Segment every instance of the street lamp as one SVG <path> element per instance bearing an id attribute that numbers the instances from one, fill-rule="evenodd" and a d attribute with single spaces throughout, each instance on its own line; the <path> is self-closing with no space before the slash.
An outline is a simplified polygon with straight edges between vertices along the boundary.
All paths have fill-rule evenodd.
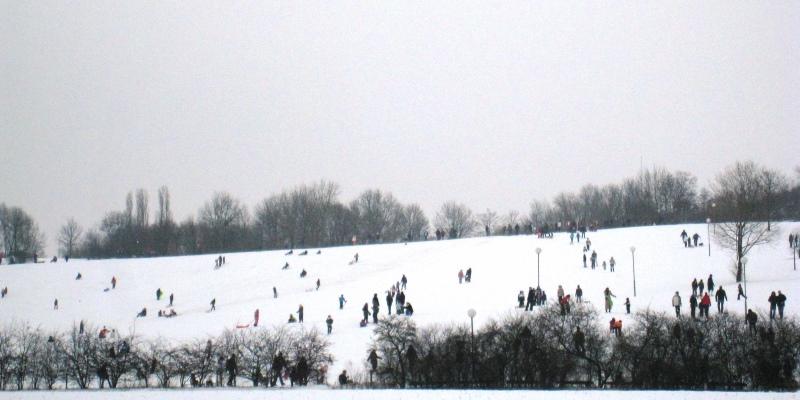
<path id="1" fill-rule="evenodd" d="M 635 267 L 635 252 L 636 248 L 634 246 L 630 246 L 630 251 L 632 255 L 632 259 L 633 283 L 634 297 L 636 297 L 636 288 Z"/>
<path id="2" fill-rule="evenodd" d="M 540 254 L 542 251 L 542 249 L 540 248 L 536 248 L 535 251 L 537 255 L 537 288 L 540 288 L 540 261 L 539 263 L 540 258 Z"/>
<path id="3" fill-rule="evenodd" d="M 471 323 L 471 372 L 473 383 L 474 384 L 475 375 L 474 370 L 475 359 L 474 358 L 474 318 L 477 312 L 473 309 L 469 309 L 467 313 L 470 319 Z"/>
<path id="4" fill-rule="evenodd" d="M 744 309 L 745 315 L 746 315 L 748 308 L 747 303 L 748 305 L 747 281 L 746 278 L 746 265 L 748 261 L 747 257 L 742 257 L 740 260 L 742 264 L 743 271 L 744 290 L 745 298 Z"/>
<path id="5" fill-rule="evenodd" d="M 710 225 L 711 219 L 709 218 L 706 219 L 707 225 L 707 234 L 708 248 L 708 252 L 709 258 L 711 255 L 711 246 L 710 229 Z"/>

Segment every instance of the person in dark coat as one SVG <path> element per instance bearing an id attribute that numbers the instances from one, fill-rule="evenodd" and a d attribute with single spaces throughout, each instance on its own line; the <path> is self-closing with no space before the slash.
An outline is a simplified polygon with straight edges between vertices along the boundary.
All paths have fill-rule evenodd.
<path id="1" fill-rule="evenodd" d="M 391 315 L 393 299 L 391 292 L 387 291 L 386 300 L 388 312 L 389 315 Z"/>
<path id="2" fill-rule="evenodd" d="M 521 308 L 525 307 L 525 296 L 523 291 L 520 291 L 517 297 L 518 303 L 518 307 Z"/>
<path id="3" fill-rule="evenodd" d="M 756 333 L 756 325 L 758 318 L 757 314 L 750 309 L 748 309 L 748 311 L 746 315 L 746 320 L 748 324 L 751 335 Z"/>
<path id="4" fill-rule="evenodd" d="M 576 299 L 578 303 L 582 303 L 582 298 L 583 292 L 582 288 L 578 285 L 575 292 L 576 296 Z"/>
<path id="5" fill-rule="evenodd" d="M 297 309 L 298 317 L 298 322 L 301 323 L 303 322 L 304 314 L 304 308 L 302 304 L 300 304 L 298 310 Z"/>
<path id="6" fill-rule="evenodd" d="M 375 293 L 372 300 L 372 310 L 373 322 L 377 324 L 378 320 L 379 305 L 379 301 L 377 297 L 377 293 Z"/>
<path id="7" fill-rule="evenodd" d="M 715 285 L 713 278 L 713 274 L 709 274 L 709 275 L 706 281 L 707 287 L 709 293 L 714 293 L 714 289 Z"/>
<path id="8" fill-rule="evenodd" d="M 722 313 L 724 309 L 724 302 L 727 301 L 727 298 L 725 290 L 720 286 L 717 290 L 715 296 L 715 298 L 717 303 L 718 313 Z"/>
<path id="9" fill-rule="evenodd" d="M 372 349 L 369 354 L 367 358 L 369 362 L 373 372 L 377 371 L 378 363 L 378 359 L 380 359 L 375 349 Z"/>
<path id="10" fill-rule="evenodd" d="M 696 317 L 696 310 L 698 306 L 698 302 L 696 296 L 692 295 L 689 300 L 690 306 L 690 313 L 692 318 L 695 319 Z"/>
<path id="11" fill-rule="evenodd" d="M 525 311 L 533 310 L 536 298 L 534 289 L 530 286 L 529 289 L 527 297 L 527 301 L 525 309 Z"/>
<path id="12" fill-rule="evenodd" d="M 171 293 L 169 297 L 169 305 L 170 307 L 173 306 L 174 298 L 174 293 Z"/>
<path id="13" fill-rule="evenodd" d="M 776 298 L 776 306 L 777 304 L 779 318 L 782 320 L 783 318 L 785 304 L 786 300 L 786 296 L 779 290 L 777 295 Z"/>
<path id="14" fill-rule="evenodd" d="M 228 373 L 228 377 L 227 386 L 236 386 L 237 364 L 236 357 L 233 353 L 228 359 L 225 364 L 225 368 Z"/>
<path id="15" fill-rule="evenodd" d="M 775 319 L 777 307 L 777 296 L 775 292 L 773 290 L 770 295 L 768 299 L 768 300 L 770 307 L 770 312 L 769 316 L 771 320 Z"/>
<path id="16" fill-rule="evenodd" d="M 698 283 L 696 277 L 691 283 L 692 291 L 692 295 L 695 296 L 697 295 Z"/>
<path id="17" fill-rule="evenodd" d="M 278 352 L 278 354 L 273 357 L 272 366 L 272 375 L 271 386 L 275 386 L 279 380 L 282 387 L 284 383 L 282 377 L 283 370 L 286 365 L 285 357 L 284 359 L 282 352 Z"/>
<path id="18" fill-rule="evenodd" d="M 330 335 L 332 331 L 332 326 L 334 321 L 330 315 L 329 314 L 326 320 L 327 330 L 327 334 Z"/>
<path id="19" fill-rule="evenodd" d="M 345 370 L 343 370 L 341 374 L 338 377 L 338 381 L 340 385 L 340 386 L 344 386 L 348 383 L 349 379 L 347 375 L 347 371 Z"/>
<path id="20" fill-rule="evenodd" d="M 369 304 L 367 303 L 365 303 L 362 309 L 363 315 L 363 321 L 368 322 L 369 316 L 370 315 L 369 308 Z"/>
<path id="21" fill-rule="evenodd" d="M 737 301 L 740 300 L 741 297 L 743 297 L 746 299 L 747 297 L 744 292 L 741 284 L 738 284 L 738 288 Z"/>

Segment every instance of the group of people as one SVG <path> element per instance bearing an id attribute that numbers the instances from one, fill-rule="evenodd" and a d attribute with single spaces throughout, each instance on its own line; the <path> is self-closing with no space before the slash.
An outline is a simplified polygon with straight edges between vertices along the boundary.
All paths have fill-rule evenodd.
<path id="1" fill-rule="evenodd" d="M 538 286 L 534 289 L 532 286 L 528 289 L 527 298 L 525 294 L 521 289 L 517 297 L 519 309 L 524 307 L 525 311 L 532 311 L 534 308 L 534 306 L 540 306 L 545 304 L 547 297 L 545 291 Z"/>
<path id="2" fill-rule="evenodd" d="M 215 259 L 215 269 L 221 268 L 226 262 L 226 260 L 224 256 L 221 255 L 216 258 Z"/>
<path id="3" fill-rule="evenodd" d="M 471 281 L 472 273 L 472 269 L 471 267 L 467 269 L 465 274 L 463 269 L 458 271 L 458 276 L 459 284 L 460 284 L 465 281 L 466 283 L 470 283 Z"/>
<path id="4" fill-rule="evenodd" d="M 685 247 L 689 248 L 692 247 L 697 247 L 698 245 L 702 245 L 702 243 L 698 243 L 701 236 L 697 233 L 695 233 L 690 237 L 688 234 L 685 230 L 683 230 L 680 235 L 681 238 Z"/>
<path id="5" fill-rule="evenodd" d="M 785 303 L 787 299 L 785 295 L 779 290 L 777 292 L 777 295 L 775 291 L 772 291 L 768 299 L 770 307 L 770 319 L 773 320 L 776 318 L 776 309 L 779 319 L 783 319 Z"/>

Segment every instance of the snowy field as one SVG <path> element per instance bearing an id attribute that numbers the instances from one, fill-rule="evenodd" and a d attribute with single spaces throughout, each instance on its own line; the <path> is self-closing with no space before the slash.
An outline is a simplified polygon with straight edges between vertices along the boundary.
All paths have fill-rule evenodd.
<path id="1" fill-rule="evenodd" d="M 714 392 L 626 391 L 600 390 L 578 391 L 557 390 L 553 391 L 527 391 L 517 390 L 501 391 L 467 390 L 339 390 L 313 389 L 281 390 L 224 389 L 213 390 L 190 390 L 76 391 L 34 392 L 0 392 L 0 399 L 39 400 L 107 399 L 124 400 L 132 399 L 173 400 L 198 399 L 198 398 L 244 400 L 269 398 L 279 400 L 283 399 L 300 400 L 341 400 L 345 399 L 366 400 L 440 399 L 445 400 L 477 400 L 481 399 L 504 400 L 530 399 L 547 400 L 633 400 L 637 399 L 656 400 L 673 400 L 678 399 L 695 400 L 769 400 L 798 399 L 797 393 L 773 393 Z"/>
<path id="2" fill-rule="evenodd" d="M 186 341 L 219 334 L 223 329 L 250 323 L 255 309 L 260 309 L 261 323 L 257 329 L 286 323 L 288 316 L 304 304 L 305 324 L 294 324 L 293 329 L 316 328 L 324 333 L 326 316 L 331 315 L 335 321 L 331 342 L 335 363 L 329 370 L 329 382 L 344 368 L 350 371 L 362 371 L 373 328 L 360 328 L 361 308 L 377 292 L 385 315 L 385 291 L 405 274 L 408 278 L 407 300 L 416 308 L 413 318 L 418 324 L 451 323 L 468 324 L 467 309 L 476 309 L 476 330 L 488 319 L 522 311 L 515 308 L 517 293 L 537 284 L 536 248 L 540 246 L 541 285 L 553 300 L 559 283 L 571 294 L 579 283 L 584 290 L 584 298 L 602 310 L 603 289 L 609 287 L 616 295 L 613 316 L 628 321 L 622 302 L 629 296 L 633 312 L 646 309 L 672 312 L 671 295 L 678 289 L 686 305 L 692 278 L 706 280 L 709 274 L 728 291 L 728 310 L 741 315 L 745 302 L 736 300 L 736 286 L 730 269 L 734 256 L 713 243 L 709 258 L 708 247 L 684 248 L 679 235 L 682 230 L 699 233 L 706 244 L 706 224 L 611 229 L 587 234 L 600 260 L 617 259 L 616 271 L 583 269 L 581 244 L 570 244 L 568 234 L 557 234 L 551 239 L 539 239 L 533 236 L 480 237 L 460 240 L 324 248 L 319 256 L 313 248 L 307 256 L 284 255 L 284 251 L 226 254 L 226 266 L 214 270 L 214 255 L 179 257 L 64 262 L 0 267 L 0 287 L 9 286 L 9 295 L 0 301 L 0 325 L 24 320 L 34 326 L 65 331 L 80 320 L 149 338 L 160 336 L 170 341 Z M 790 232 L 800 232 L 800 223 L 779 223 L 777 241 L 750 252 L 747 272 L 750 307 L 764 312 L 768 306 L 767 298 L 771 290 L 782 290 L 788 297 L 786 313 L 797 316 L 800 291 L 800 272 L 792 270 L 792 255 L 786 239 Z M 487 392 L 468 391 L 404 392 L 381 391 L 381 398 L 408 398 L 425 397 L 470 399 L 487 397 Z M 557 392 L 537 392 L 537 396 L 606 398 L 637 398 L 636 392 Z M 291 396 L 322 398 L 374 397 L 376 393 L 305 390 Z M 107 396 L 107 392 L 12 393 L 12 398 L 71 397 L 89 398 Z M 194 391 L 137 391 L 115 394 L 119 399 L 153 393 L 153 398 L 176 399 L 192 395 Z M 177 318 L 156 318 L 158 309 L 167 309 L 169 293 L 174 293 Z M 472 284 L 458 284 L 457 272 L 470 266 L 474 272 Z M 224 396 L 243 398 L 262 396 L 262 390 L 225 392 Z M 633 296 L 631 245 L 635 247 L 637 297 Z M 528 392 L 488 392 L 495 398 L 520 398 Z M 133 318 L 142 307 L 148 307 L 148 317 L 140 319 Z M 337 299 L 343 293 L 349 302 L 340 311 Z M 749 397 L 777 398 L 785 395 L 745 394 Z M 113 275 L 118 281 L 116 289 L 106 291 Z M 348 265 L 356 251 L 361 256 L 358 264 Z M 217 298 L 216 311 L 209 312 L 211 298 Z M 157 302 L 155 292 L 160 287 L 166 294 Z M 671 395 L 655 392 L 647 398 L 667 397 Z M 703 394 L 705 399 L 723 396 L 719 393 Z M 274 300 L 271 287 L 276 286 L 280 297 Z M 53 299 L 59 299 L 60 310 L 53 310 Z M 299 278 L 302 268 L 308 271 L 308 277 Z M 317 277 L 321 280 L 320 290 L 314 290 Z M 284 392 L 269 391 L 279 398 Z M 81 271 L 83 280 L 73 279 Z M 280 269 L 288 261 L 290 269 Z M 728 399 L 741 394 L 725 394 Z"/>

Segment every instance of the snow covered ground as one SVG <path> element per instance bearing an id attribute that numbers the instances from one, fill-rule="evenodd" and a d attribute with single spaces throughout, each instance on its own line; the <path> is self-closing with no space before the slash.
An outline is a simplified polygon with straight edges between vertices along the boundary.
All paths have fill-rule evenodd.
<path id="1" fill-rule="evenodd" d="M 797 393 L 718 392 L 624 391 L 599 390 L 577 391 L 556 390 L 552 391 L 524 391 L 520 390 L 498 391 L 472 390 L 329 390 L 311 388 L 291 390 L 227 389 L 209 390 L 205 389 L 177 390 L 152 390 L 78 391 L 0 392 L 0 399 L 11 398 L 22 400 L 54 399 L 63 400 L 84 399 L 88 400 L 109 398 L 121 400 L 134 399 L 180 400 L 204 398 L 245 400 L 262 399 L 266 396 L 271 399 L 314 400 L 341 400 L 345 399 L 366 400 L 436 399 L 441 400 L 477 400 L 481 399 L 508 400 L 526 399 L 553 400 L 630 400 L 638 399 L 657 400 L 672 400 L 676 398 L 690 400 L 767 400 L 798 399 Z"/>
<path id="2" fill-rule="evenodd" d="M 623 301 L 629 296 L 633 311 L 648 309 L 671 312 L 671 295 L 678 289 L 686 304 L 692 278 L 705 279 L 710 275 L 727 290 L 729 311 L 742 314 L 744 303 L 736 300 L 736 286 L 730 269 L 734 256 L 713 243 L 709 258 L 708 247 L 684 248 L 679 235 L 682 229 L 705 237 L 706 224 L 600 230 L 587 235 L 600 260 L 617 259 L 616 272 L 582 268 L 582 243 L 570 245 L 568 234 L 557 234 L 551 239 L 538 239 L 533 236 L 481 237 L 457 240 L 325 248 L 319 256 L 313 248 L 307 256 L 285 255 L 283 251 L 226 254 L 226 266 L 214 270 L 214 255 L 178 257 L 61 262 L 0 267 L 0 287 L 9 286 L 9 295 L 0 301 L 0 325 L 24 320 L 35 326 L 64 331 L 82 319 L 127 333 L 183 341 L 218 334 L 224 329 L 251 322 L 254 309 L 260 309 L 261 323 L 257 329 L 282 324 L 303 303 L 305 311 L 305 328 L 315 327 L 324 332 L 326 316 L 331 315 L 335 321 L 331 341 L 335 362 L 328 375 L 331 382 L 343 367 L 351 371 L 362 369 L 373 329 L 358 327 L 362 306 L 377 292 L 385 314 L 384 292 L 404 274 L 408 277 L 407 301 L 415 306 L 414 320 L 423 325 L 443 322 L 468 323 L 467 309 L 476 309 L 476 329 L 488 319 L 522 311 L 515 308 L 517 293 L 537 284 L 536 247 L 542 248 L 540 259 L 541 285 L 552 300 L 560 283 L 571 294 L 579 283 L 584 290 L 584 298 L 602 309 L 603 289 L 609 287 L 616 295 L 613 316 L 625 320 Z M 800 232 L 800 222 L 779 224 L 777 241 L 750 252 L 747 274 L 751 308 L 765 310 L 770 290 L 782 290 L 787 296 L 787 314 L 799 315 L 795 300 L 800 292 L 800 272 L 793 270 L 792 257 L 786 238 L 790 232 Z M 169 293 L 174 293 L 177 319 L 156 318 L 157 310 L 167 308 Z M 437 396 L 468 399 L 486 397 L 486 392 L 435 392 Z M 634 392 L 578 392 L 605 398 L 636 397 Z M 473 283 L 459 285 L 456 273 L 471 266 L 473 270 Z M 631 245 L 635 247 L 637 297 L 633 296 Z M 153 392 L 156 398 L 182 398 L 193 392 Z M 381 396 L 412 398 L 412 392 L 381 391 Z M 318 398 L 340 395 L 344 392 L 304 391 Z M 143 306 L 148 308 L 148 317 L 138 320 L 133 317 Z M 258 396 L 260 391 L 236 391 L 236 397 Z M 375 396 L 373 392 L 346 392 L 354 398 Z M 337 299 L 343 293 L 349 302 L 340 311 Z M 39 398 L 40 393 L 14 393 L 25 398 Z M 112 275 L 118 280 L 116 289 L 107 291 Z M 361 256 L 358 264 L 348 265 L 356 251 Z M 217 298 L 216 311 L 208 312 L 211 298 Z M 507 392 L 498 398 L 521 396 L 521 392 Z M 155 292 L 160 287 L 166 294 L 157 302 Z M 276 286 L 280 297 L 274 300 L 271 287 Z M 80 398 L 103 395 L 81 392 Z M 59 310 L 53 310 L 53 299 L 59 299 Z M 321 279 L 321 289 L 315 290 L 315 279 Z M 308 277 L 299 278 L 302 268 L 308 271 Z M 559 391 L 553 394 L 563 400 L 565 392 Z M 73 279 L 81 271 L 83 280 Z M 280 269 L 288 261 L 290 269 Z M 58 393 L 68 398 L 76 394 Z M 145 392 L 128 394 L 138 397 Z"/>

